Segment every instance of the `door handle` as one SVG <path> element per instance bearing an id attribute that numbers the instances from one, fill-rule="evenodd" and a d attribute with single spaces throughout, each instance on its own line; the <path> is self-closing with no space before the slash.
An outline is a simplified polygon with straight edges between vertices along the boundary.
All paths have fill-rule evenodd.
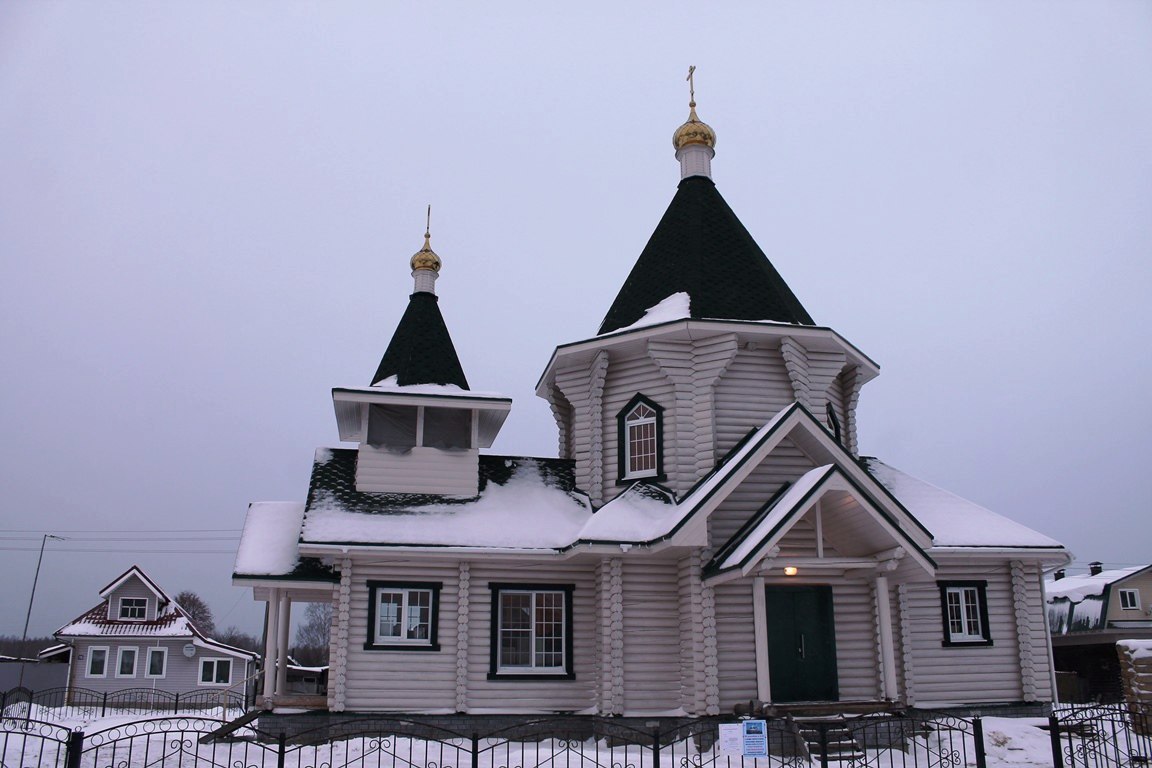
<path id="1" fill-rule="evenodd" d="M 806 650 L 805 635 L 801 632 L 800 638 L 799 655 L 801 659 L 806 659 Z"/>

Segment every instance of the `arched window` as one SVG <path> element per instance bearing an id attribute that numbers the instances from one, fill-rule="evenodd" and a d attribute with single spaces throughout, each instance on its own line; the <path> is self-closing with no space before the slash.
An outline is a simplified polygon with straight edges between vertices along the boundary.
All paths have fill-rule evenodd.
<path id="1" fill-rule="evenodd" d="M 642 395 L 636 395 L 618 415 L 619 445 L 619 481 L 624 482 L 642 478 L 662 478 L 662 407 Z"/>

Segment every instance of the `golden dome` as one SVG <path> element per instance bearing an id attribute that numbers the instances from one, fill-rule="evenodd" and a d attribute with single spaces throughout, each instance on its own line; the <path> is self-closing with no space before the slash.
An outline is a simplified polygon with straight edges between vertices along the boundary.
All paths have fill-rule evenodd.
<path id="1" fill-rule="evenodd" d="M 438 273 L 442 265 L 440 258 L 430 247 L 430 234 L 426 231 L 424 246 L 411 257 L 410 264 L 412 270 L 430 270 Z"/>
<path id="2" fill-rule="evenodd" d="M 677 151 L 686 145 L 699 144 L 710 148 L 714 148 L 716 141 L 715 131 L 705 123 L 699 120 L 695 110 L 695 101 L 690 103 L 690 114 L 688 120 L 675 131 L 673 137 L 673 145 Z"/>

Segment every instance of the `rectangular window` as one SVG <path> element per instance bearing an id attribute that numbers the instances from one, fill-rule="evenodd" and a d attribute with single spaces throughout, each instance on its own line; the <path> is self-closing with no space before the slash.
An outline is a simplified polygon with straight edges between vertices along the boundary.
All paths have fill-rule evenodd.
<path id="1" fill-rule="evenodd" d="M 231 669 L 232 663 L 230 659 L 220 658 L 203 658 L 200 663 L 199 685 L 226 686 L 231 683 Z"/>
<path id="2" fill-rule="evenodd" d="M 943 646 L 963 645 L 992 645 L 989 627 L 986 594 L 986 582 L 982 581 L 958 582 L 939 582 L 944 633 Z"/>
<path id="3" fill-rule="evenodd" d="M 116 677 L 121 678 L 135 677 L 136 673 L 136 665 L 138 649 L 134 647 L 120 647 L 118 650 Z"/>
<path id="4" fill-rule="evenodd" d="M 126 620 L 142 620 L 146 619 L 147 604 L 147 598 L 120 598 L 119 618 Z"/>
<path id="5" fill-rule="evenodd" d="M 369 620 L 368 636 L 364 646 L 365 650 L 439 650 L 437 639 L 438 609 L 438 597 L 442 584 L 427 582 L 412 583 L 369 581 L 368 585 L 369 591 Z"/>
<path id="6" fill-rule="evenodd" d="M 1121 609 L 1126 610 L 1139 610 L 1141 606 L 1139 592 L 1137 589 L 1120 589 L 1119 593 Z"/>
<path id="7" fill-rule="evenodd" d="M 147 661 L 145 677 L 152 678 L 161 678 L 165 677 L 166 671 L 166 666 L 167 648 L 158 647 L 160 648 L 150 648 L 147 652 Z"/>
<path id="8" fill-rule="evenodd" d="M 572 679 L 572 585 L 542 585 L 492 584 L 493 600 L 491 678 L 531 678 Z"/>
<path id="9" fill-rule="evenodd" d="M 87 677 L 95 677 L 102 678 L 106 676 L 107 661 L 109 648 L 105 647 L 89 647 L 88 654 Z"/>

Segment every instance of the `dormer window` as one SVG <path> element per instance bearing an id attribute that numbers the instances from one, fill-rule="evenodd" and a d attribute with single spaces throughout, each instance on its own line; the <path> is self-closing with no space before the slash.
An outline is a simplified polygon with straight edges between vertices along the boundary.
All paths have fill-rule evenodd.
<path id="1" fill-rule="evenodd" d="M 662 478 L 662 408 L 652 400 L 638 393 L 618 415 L 619 445 L 619 476 L 621 483 L 641 478 Z"/>
<path id="2" fill-rule="evenodd" d="M 147 598 L 133 598 L 125 597 L 119 599 L 119 611 L 118 618 L 122 620 L 145 620 L 147 609 Z"/>

